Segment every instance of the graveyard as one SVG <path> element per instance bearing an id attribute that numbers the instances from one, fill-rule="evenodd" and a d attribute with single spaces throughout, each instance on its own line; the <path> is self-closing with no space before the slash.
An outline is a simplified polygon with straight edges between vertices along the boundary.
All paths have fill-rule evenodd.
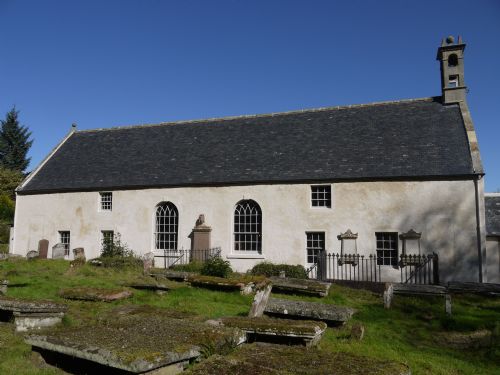
<path id="1" fill-rule="evenodd" d="M 159 268 L 144 271 L 142 262 L 103 265 L 96 262 L 70 262 L 65 260 L 9 258 L 0 261 L 0 374 L 19 374 L 110 373 L 123 374 L 137 373 L 225 374 L 491 374 L 498 373 L 500 361 L 500 298 L 469 293 L 453 294 L 452 314 L 447 313 L 442 295 L 397 295 L 387 308 L 384 304 L 384 291 L 373 291 L 314 281 L 239 274 L 232 274 L 225 278 L 205 276 L 183 270 L 169 271 Z"/>

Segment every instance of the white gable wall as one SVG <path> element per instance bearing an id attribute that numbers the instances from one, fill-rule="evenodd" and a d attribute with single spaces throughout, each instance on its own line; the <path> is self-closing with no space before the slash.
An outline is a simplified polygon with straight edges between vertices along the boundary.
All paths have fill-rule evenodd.
<path id="1" fill-rule="evenodd" d="M 412 229 L 422 233 L 421 246 L 424 253 L 437 252 L 440 257 L 441 282 L 450 279 L 478 281 L 478 273 L 474 189 L 473 181 L 428 181 L 394 182 L 360 182 L 332 184 L 332 208 L 311 208 L 310 184 L 284 184 L 214 187 L 192 187 L 113 191 L 113 211 L 99 212 L 99 192 L 91 192 L 21 195 L 17 196 L 13 253 L 25 255 L 28 250 L 37 249 L 38 240 L 49 239 L 49 248 L 59 241 L 58 231 L 69 230 L 71 234 L 71 248 L 84 247 L 88 259 L 99 255 L 101 230 L 110 230 L 121 233 L 123 241 L 138 254 L 154 250 L 154 215 L 156 205 L 165 200 L 175 204 L 179 212 L 179 248 L 189 249 L 191 245 L 190 234 L 199 215 L 204 213 L 207 225 L 212 227 L 212 247 L 221 246 L 224 258 L 229 258 L 235 269 L 243 271 L 264 260 L 279 263 L 306 264 L 306 231 L 325 231 L 327 251 L 340 252 L 340 244 L 336 236 L 348 229 L 359 234 L 357 245 L 359 254 L 375 253 L 375 232 L 405 232 Z M 237 254 L 232 251 L 233 223 L 234 206 L 242 199 L 254 199 L 262 208 L 262 255 Z M 399 271 L 383 265 L 397 276 Z"/>

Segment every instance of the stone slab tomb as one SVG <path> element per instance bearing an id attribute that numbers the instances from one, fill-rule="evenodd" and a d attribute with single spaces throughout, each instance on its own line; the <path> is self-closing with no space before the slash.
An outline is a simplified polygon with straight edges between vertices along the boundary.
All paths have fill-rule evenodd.
<path id="1" fill-rule="evenodd" d="M 452 307 L 451 296 L 446 287 L 435 285 L 406 284 L 400 283 L 386 283 L 383 296 L 384 306 L 387 310 L 391 306 L 394 295 L 413 296 L 418 296 L 422 297 L 431 296 L 444 296 L 445 310 L 446 314 L 451 315 L 452 311 Z"/>
<path id="2" fill-rule="evenodd" d="M 301 294 L 316 295 L 321 297 L 325 297 L 328 295 L 331 284 L 330 283 L 312 280 L 292 278 L 270 277 L 273 285 L 273 291 L 277 292 L 288 293 Z"/>
<path id="3" fill-rule="evenodd" d="M 218 320 L 223 326 L 238 328 L 247 334 L 247 342 L 254 342 L 258 341 L 271 342 L 289 345 L 297 344 L 308 346 L 314 346 L 318 344 L 322 337 L 327 327 L 326 323 L 319 321 L 296 320 L 268 318 L 224 317 Z"/>
<path id="4" fill-rule="evenodd" d="M 52 326 L 60 323 L 67 309 L 67 306 L 48 301 L 24 300 L 4 297 L 0 297 L 0 320 L 9 321 L 13 321 L 16 327 L 16 331 L 22 332 L 34 329 L 39 329 Z"/>
<path id="5" fill-rule="evenodd" d="M 270 298 L 265 308 L 264 312 L 266 315 L 280 317 L 286 317 L 292 319 L 297 319 L 318 320 L 323 321 L 331 325 L 343 325 L 349 320 L 356 311 L 356 310 L 352 308 L 321 303 Z"/>
<path id="6" fill-rule="evenodd" d="M 31 335 L 26 337 L 25 341 L 32 346 L 33 350 L 38 351 L 46 361 L 65 371 L 82 373 L 82 368 L 88 373 L 114 374 L 119 373 L 152 374 L 176 374 L 184 370 L 187 365 L 201 356 L 205 348 L 220 348 L 237 346 L 245 340 L 245 334 L 236 328 L 218 327 L 188 319 L 177 319 L 159 314 L 148 314 L 144 316 L 139 313 L 131 314 L 117 315 L 98 325 L 90 325 L 78 327 L 61 327 L 43 335 Z"/>
<path id="7" fill-rule="evenodd" d="M 214 355 L 200 363 L 195 365 L 187 371 L 185 375 L 218 375 L 222 374 L 241 375 L 281 375 L 285 374 L 330 375 L 357 375 L 361 374 L 378 375 L 410 375 L 411 371 L 405 364 L 389 360 L 378 359 L 350 353 L 334 352 L 319 349 L 259 343 L 254 343 L 242 346 L 226 356 Z"/>
<path id="8" fill-rule="evenodd" d="M 120 288 L 108 289 L 102 288 L 80 287 L 71 288 L 61 289 L 59 292 L 59 296 L 63 298 L 72 300 L 93 301 L 109 302 L 119 300 L 125 299 L 130 297 L 134 294 L 132 292 L 126 289 Z"/>

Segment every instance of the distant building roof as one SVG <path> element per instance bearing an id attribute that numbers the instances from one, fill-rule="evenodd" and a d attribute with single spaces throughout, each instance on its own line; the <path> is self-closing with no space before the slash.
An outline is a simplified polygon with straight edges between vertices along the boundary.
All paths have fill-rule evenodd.
<path id="1" fill-rule="evenodd" d="M 201 185 L 247 184 L 258 183 L 333 181 L 366 179 L 437 178 L 472 175 L 473 169 L 466 133 L 459 105 L 442 105 L 439 98 L 422 99 L 317 109 L 272 114 L 93 130 L 75 131 L 20 190 L 20 194 L 49 192 Z"/>
<path id="2" fill-rule="evenodd" d="M 496 194 L 492 195 L 485 195 L 485 204 L 486 226 L 486 232 L 488 236 L 500 236 L 500 194 Z"/>

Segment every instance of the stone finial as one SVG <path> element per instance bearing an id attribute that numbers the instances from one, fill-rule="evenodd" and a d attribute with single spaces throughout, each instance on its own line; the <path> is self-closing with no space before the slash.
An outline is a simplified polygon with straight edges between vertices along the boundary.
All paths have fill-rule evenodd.
<path id="1" fill-rule="evenodd" d="M 446 43 L 449 44 L 453 44 L 454 42 L 454 37 L 450 35 L 450 37 L 449 35 L 446 39 Z"/>
<path id="2" fill-rule="evenodd" d="M 345 239 L 357 239 L 358 237 L 358 233 L 354 233 L 349 229 L 344 233 L 342 233 L 336 237 L 340 240 Z"/>
<path id="3" fill-rule="evenodd" d="M 408 232 L 400 234 L 400 239 L 406 239 L 413 240 L 420 239 L 422 233 L 417 232 L 413 229 L 410 229 Z"/>
<path id="4" fill-rule="evenodd" d="M 199 217 L 196 222 L 196 226 L 200 226 L 205 224 L 205 216 L 204 214 L 200 214 Z"/>

